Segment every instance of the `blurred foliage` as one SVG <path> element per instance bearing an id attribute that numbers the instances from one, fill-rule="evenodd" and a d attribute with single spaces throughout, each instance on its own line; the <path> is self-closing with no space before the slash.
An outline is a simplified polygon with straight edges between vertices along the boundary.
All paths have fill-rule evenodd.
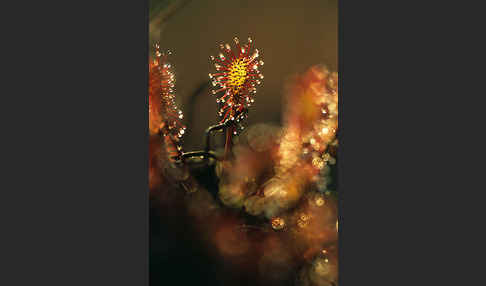
<path id="1" fill-rule="evenodd" d="M 182 7 L 191 0 L 150 0 L 149 3 L 149 41 L 150 51 L 151 55 L 154 51 L 153 48 L 154 44 L 159 43 L 161 34 L 164 30 L 168 19 L 178 12 Z"/>
<path id="2" fill-rule="evenodd" d="M 153 20 L 153 17 L 166 8 L 172 3 L 177 1 L 179 0 L 150 0 L 149 3 L 149 20 Z"/>

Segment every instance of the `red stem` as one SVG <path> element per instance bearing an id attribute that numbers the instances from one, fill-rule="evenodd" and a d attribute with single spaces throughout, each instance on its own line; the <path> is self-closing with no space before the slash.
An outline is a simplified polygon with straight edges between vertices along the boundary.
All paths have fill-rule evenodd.
<path id="1" fill-rule="evenodd" d="M 225 147 L 224 160 L 227 160 L 229 156 L 230 151 L 232 146 L 232 136 L 234 131 L 234 127 L 235 126 L 231 125 L 226 129 L 226 138 Z"/>

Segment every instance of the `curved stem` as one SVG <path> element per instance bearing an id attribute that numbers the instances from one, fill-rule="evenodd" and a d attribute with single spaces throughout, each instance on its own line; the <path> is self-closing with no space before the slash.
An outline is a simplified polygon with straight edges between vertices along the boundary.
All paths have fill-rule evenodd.
<path id="1" fill-rule="evenodd" d="M 223 122 L 215 125 L 213 125 L 208 127 L 205 132 L 205 149 L 202 151 L 194 151 L 182 153 L 179 157 L 173 157 L 179 162 L 183 162 L 190 158 L 199 157 L 204 157 L 204 159 L 212 158 L 219 161 L 228 159 L 232 145 L 232 136 L 235 129 L 235 120 L 227 120 Z M 223 158 L 219 158 L 211 149 L 211 133 L 225 129 L 227 127 L 226 132 L 225 153 Z M 237 116 L 236 121 L 238 121 L 244 117 L 246 113 L 243 112 Z"/>
<path id="2" fill-rule="evenodd" d="M 210 136 L 213 131 L 218 131 L 223 129 L 227 126 L 227 122 L 224 122 L 224 123 L 213 125 L 207 128 L 205 132 L 205 151 L 208 152 L 211 148 L 210 147 Z"/>

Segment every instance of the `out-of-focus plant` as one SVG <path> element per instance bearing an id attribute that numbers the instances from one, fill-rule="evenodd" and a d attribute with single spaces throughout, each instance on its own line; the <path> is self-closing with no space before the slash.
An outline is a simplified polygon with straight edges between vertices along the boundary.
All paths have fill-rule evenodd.
<path id="1" fill-rule="evenodd" d="M 156 43 L 160 42 L 161 35 L 164 31 L 171 17 L 177 13 L 187 4 L 192 0 L 149 0 L 149 32 L 150 52 L 153 53 L 154 51 L 153 49 Z"/>
<path id="2" fill-rule="evenodd" d="M 164 138 L 166 149 L 170 159 L 178 159 L 182 153 L 182 149 L 180 140 L 185 132 L 186 127 L 181 122 L 183 115 L 182 111 L 176 106 L 175 99 L 175 76 L 171 68 L 171 64 L 167 62 L 167 54 L 161 52 L 157 44 L 154 60 L 149 63 L 149 131 L 152 135 L 158 133 Z"/>

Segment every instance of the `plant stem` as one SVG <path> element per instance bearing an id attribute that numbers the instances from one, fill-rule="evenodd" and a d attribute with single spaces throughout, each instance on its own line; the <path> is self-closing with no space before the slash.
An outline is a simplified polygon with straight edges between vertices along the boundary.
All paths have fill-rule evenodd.
<path id="1" fill-rule="evenodd" d="M 205 151 L 208 152 L 209 152 L 211 146 L 210 145 L 210 136 L 213 131 L 218 131 L 224 129 L 227 125 L 227 123 L 225 121 L 224 123 L 213 125 L 207 128 L 205 134 Z"/>
<path id="2" fill-rule="evenodd" d="M 206 158 L 210 157 L 214 159 L 219 160 L 219 159 L 213 152 L 209 151 L 210 152 L 204 151 L 190 151 L 192 152 L 183 153 L 181 156 L 181 160 L 183 161 L 186 159 L 196 157 L 200 157 L 202 156 Z"/>
<path id="3" fill-rule="evenodd" d="M 231 150 L 232 144 L 232 137 L 234 130 L 235 126 L 234 125 L 230 125 L 226 130 L 226 138 L 225 147 L 224 160 L 226 160 L 229 158 Z"/>

